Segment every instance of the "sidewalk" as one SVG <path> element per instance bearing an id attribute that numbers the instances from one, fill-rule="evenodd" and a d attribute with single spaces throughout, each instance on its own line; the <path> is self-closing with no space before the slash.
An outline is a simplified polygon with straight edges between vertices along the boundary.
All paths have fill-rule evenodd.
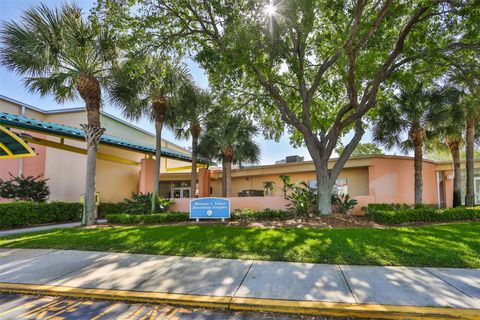
<path id="1" fill-rule="evenodd" d="M 20 234 L 30 232 L 34 232 L 48 230 L 58 228 L 68 228 L 79 227 L 81 224 L 81 222 L 73 222 L 71 223 L 50 224 L 39 226 L 22 228 L 16 229 L 6 230 L 0 231 L 0 236 L 5 236 L 15 234 Z M 96 222 L 101 223 L 106 223 L 106 219 L 100 219 Z"/>
<path id="2" fill-rule="evenodd" d="M 366 316 L 370 317 L 396 313 L 408 312 L 414 319 L 418 314 L 456 316 L 460 319 L 477 319 L 480 312 L 480 269 L 457 269 L 353 266 L 202 258 L 59 250 L 27 249 L 0 249 L 0 291 L 65 295 L 135 301 L 141 301 L 267 311 L 318 313 L 334 315 Z"/>

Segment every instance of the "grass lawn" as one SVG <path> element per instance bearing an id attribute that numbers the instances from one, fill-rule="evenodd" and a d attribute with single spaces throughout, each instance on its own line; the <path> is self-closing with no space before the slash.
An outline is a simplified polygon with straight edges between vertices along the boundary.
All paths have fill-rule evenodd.
<path id="1" fill-rule="evenodd" d="M 424 266 L 480 268 L 480 222 L 443 225 L 386 229 L 372 229 L 362 228 L 342 229 L 286 228 L 276 229 L 215 226 L 158 226 L 85 229 L 59 229 L 13 236 L 0 237 L 0 248 L 53 248 L 172 255 L 287 261 L 309 262 L 335 264 Z"/>

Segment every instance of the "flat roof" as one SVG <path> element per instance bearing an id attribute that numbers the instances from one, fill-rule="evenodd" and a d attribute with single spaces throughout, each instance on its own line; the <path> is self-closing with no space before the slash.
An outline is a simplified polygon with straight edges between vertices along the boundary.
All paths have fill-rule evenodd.
<path id="1" fill-rule="evenodd" d="M 78 140 L 85 140 L 85 135 L 82 129 L 55 123 L 35 119 L 17 115 L 0 112 L 0 124 L 6 127 L 10 127 L 22 129 L 29 131 L 38 132 L 70 138 Z M 134 142 L 114 136 L 106 134 L 103 134 L 100 140 L 100 144 L 108 145 L 147 154 L 155 154 L 155 146 L 147 145 Z M 161 152 L 164 157 L 187 161 L 191 161 L 191 157 L 180 152 L 166 147 L 162 147 Z"/>

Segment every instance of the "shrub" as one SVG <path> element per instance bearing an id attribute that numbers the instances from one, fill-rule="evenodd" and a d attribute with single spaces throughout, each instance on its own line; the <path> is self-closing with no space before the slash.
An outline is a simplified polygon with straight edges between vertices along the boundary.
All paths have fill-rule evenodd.
<path id="1" fill-rule="evenodd" d="M 383 210 L 385 211 L 378 210 L 370 212 L 369 217 L 377 223 L 386 224 L 399 224 L 411 222 L 446 222 L 466 220 L 480 220 L 480 209 L 476 208 L 470 208 L 460 207 L 444 209 L 437 209 L 433 207 L 425 207 L 417 209 L 412 208 L 393 210 Z"/>
<path id="2" fill-rule="evenodd" d="M 335 211 L 342 214 L 346 214 L 358 204 L 358 202 L 356 199 L 352 199 L 349 195 L 350 194 L 342 194 L 340 195 L 332 194 L 332 198 L 331 201 Z"/>
<path id="3" fill-rule="evenodd" d="M 98 216 L 103 218 L 107 214 L 125 213 L 126 209 L 125 204 L 122 202 L 116 202 L 118 203 L 110 202 L 103 202 L 99 204 L 98 209 Z"/>
<path id="4" fill-rule="evenodd" d="M 300 182 L 299 184 L 291 186 L 291 191 L 289 195 L 285 196 L 286 199 L 291 201 L 290 208 L 294 210 L 296 214 L 301 215 L 307 215 L 315 210 L 317 200 L 317 196 L 308 186 L 305 182 Z"/>
<path id="5" fill-rule="evenodd" d="M 368 215 L 376 211 L 387 211 L 396 210 L 407 209 L 411 208 L 411 206 L 406 204 L 390 203 L 369 203 L 366 208 L 365 206 L 363 209 L 367 215 Z"/>
<path id="6" fill-rule="evenodd" d="M 43 202 L 47 200 L 50 194 L 50 190 L 46 182 L 49 179 L 40 179 L 44 175 L 35 176 L 37 177 L 29 176 L 25 177 L 22 175 L 15 177 L 10 173 L 11 179 L 7 181 L 0 180 L 0 197 L 9 199 L 13 199 L 25 201 Z"/>
<path id="7" fill-rule="evenodd" d="M 11 203 L 4 203 L 0 204 L 0 229 L 4 229 L 16 227 L 20 227 L 41 224 L 60 222 L 80 221 L 82 215 L 83 205 L 79 203 L 53 202 L 49 203 L 22 202 L 15 202 Z"/>
<path id="8" fill-rule="evenodd" d="M 256 211 L 249 209 L 235 209 L 231 215 L 231 220 L 250 220 L 248 221 L 257 220 L 263 220 L 282 219 L 286 219 L 290 218 L 294 216 L 291 212 L 279 210 L 273 210 L 268 208 L 262 211 Z"/>
<path id="9" fill-rule="evenodd" d="M 130 199 L 126 198 L 123 202 L 123 212 L 131 214 L 150 214 L 151 210 L 151 205 L 152 193 L 145 193 L 147 194 L 133 192 Z M 162 213 L 168 211 L 169 207 L 174 204 L 174 199 L 166 199 L 159 197 L 157 201 L 157 207 L 156 211 Z"/>
<path id="10" fill-rule="evenodd" d="M 133 214 L 107 214 L 106 216 L 107 222 L 112 224 L 129 225 L 157 224 L 160 223 L 174 222 L 189 221 L 189 214 L 182 212 L 167 212 L 169 213 L 147 214 L 143 215 Z"/>
<path id="11" fill-rule="evenodd" d="M 123 202 L 124 206 L 124 212 L 131 214 L 146 214 L 150 213 L 151 209 L 151 201 L 152 193 L 147 193 L 145 194 L 140 192 L 140 193 L 133 192 L 130 199 L 125 198 Z"/>

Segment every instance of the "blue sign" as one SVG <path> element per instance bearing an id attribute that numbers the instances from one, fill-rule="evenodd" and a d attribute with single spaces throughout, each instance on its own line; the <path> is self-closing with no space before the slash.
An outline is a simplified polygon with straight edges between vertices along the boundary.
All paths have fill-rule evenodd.
<path id="1" fill-rule="evenodd" d="M 194 199 L 190 201 L 190 219 L 222 219 L 230 218 L 230 200 L 222 198 L 200 198 L 198 199 Z"/>

